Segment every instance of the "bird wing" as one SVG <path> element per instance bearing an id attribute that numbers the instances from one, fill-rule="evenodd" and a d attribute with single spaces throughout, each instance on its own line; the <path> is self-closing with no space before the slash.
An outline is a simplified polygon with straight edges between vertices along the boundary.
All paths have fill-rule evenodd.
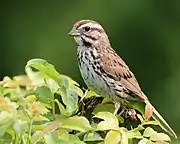
<path id="1" fill-rule="evenodd" d="M 102 53 L 101 57 L 101 61 L 102 63 L 101 65 L 103 70 L 108 76 L 117 81 L 120 81 L 123 86 L 124 87 L 131 93 L 132 93 L 138 96 L 143 100 L 147 98 L 142 94 L 142 93 L 141 89 L 134 75 L 129 69 L 128 67 L 122 59 L 113 51 L 104 52 L 107 53 L 103 55 Z M 107 54 L 108 52 L 108 56 Z"/>
<path id="2" fill-rule="evenodd" d="M 161 128 L 168 132 L 177 139 L 177 135 L 176 134 L 168 124 L 158 112 L 151 104 L 148 99 L 142 91 L 135 77 L 123 60 L 112 50 L 110 51 L 108 51 L 108 56 L 106 51 L 106 56 L 105 54 L 103 55 L 102 53 L 101 58 L 102 63 L 101 65 L 104 72 L 110 77 L 117 81 L 120 81 L 123 86 L 131 92 L 133 93 L 140 98 L 140 100 L 144 101 L 146 105 L 150 106 L 148 108 L 152 110 L 153 113 L 152 116 L 155 120 L 159 121 Z"/>

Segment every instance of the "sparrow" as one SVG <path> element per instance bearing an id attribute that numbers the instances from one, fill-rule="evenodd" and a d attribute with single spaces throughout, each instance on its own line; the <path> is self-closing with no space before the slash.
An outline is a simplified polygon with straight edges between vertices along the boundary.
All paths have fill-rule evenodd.
<path id="1" fill-rule="evenodd" d="M 152 113 L 152 117 L 159 122 L 161 127 L 167 132 L 176 138 L 177 138 L 176 134 L 168 124 L 158 112 L 150 102 L 147 97 L 143 92 L 140 87 L 134 75 L 126 64 L 111 46 L 109 39 L 105 31 L 101 25 L 97 22 L 92 20 L 80 20 L 74 24 L 72 29 L 69 33 L 69 35 L 73 36 L 78 48 L 77 49 L 77 58 L 80 72 L 84 81 L 88 87 L 90 89 L 98 94 L 103 96 L 112 98 L 115 104 L 115 115 L 120 107 L 127 108 L 131 107 L 130 102 L 138 103 L 142 103 L 148 107 Z"/>

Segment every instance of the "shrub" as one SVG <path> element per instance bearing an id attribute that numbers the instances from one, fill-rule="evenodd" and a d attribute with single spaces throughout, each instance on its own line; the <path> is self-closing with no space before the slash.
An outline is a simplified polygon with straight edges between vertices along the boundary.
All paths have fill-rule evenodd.
<path id="1" fill-rule="evenodd" d="M 77 83 L 69 77 L 58 73 L 54 67 L 54 66 L 41 59 L 31 59 L 25 67 L 26 75 L 20 75 L 12 78 L 8 77 L 4 77 L 3 81 L 0 82 L 0 143 L 9 144 L 52 144 L 125 144 L 129 144 L 136 142 L 139 144 L 168 143 L 170 140 L 169 136 L 163 133 L 159 133 L 151 127 L 158 124 L 158 122 L 145 119 L 143 115 L 138 114 L 139 122 L 136 126 L 125 127 L 125 119 L 119 115 L 113 116 L 114 106 L 111 100 L 107 98 L 101 98 L 91 91 L 81 89 Z"/>

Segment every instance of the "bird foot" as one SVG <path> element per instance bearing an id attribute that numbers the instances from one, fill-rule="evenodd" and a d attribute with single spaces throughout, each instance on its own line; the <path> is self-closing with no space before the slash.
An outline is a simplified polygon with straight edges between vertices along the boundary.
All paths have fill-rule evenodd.
<path id="1" fill-rule="evenodd" d="M 137 117 L 136 111 L 133 109 L 125 109 L 123 114 L 124 114 L 125 119 L 126 118 L 129 118 L 134 121 L 137 121 L 138 120 Z"/>
<path id="2" fill-rule="evenodd" d="M 116 115 L 117 115 L 118 111 L 119 111 L 121 104 L 116 102 L 115 103 L 115 109 L 113 114 Z"/>

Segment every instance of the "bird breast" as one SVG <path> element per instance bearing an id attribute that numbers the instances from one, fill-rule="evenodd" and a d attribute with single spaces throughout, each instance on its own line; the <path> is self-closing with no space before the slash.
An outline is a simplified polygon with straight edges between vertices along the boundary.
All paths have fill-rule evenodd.
<path id="1" fill-rule="evenodd" d="M 88 87 L 89 88 L 95 92 L 100 95 L 106 96 L 110 94 L 108 94 L 109 88 L 106 82 L 105 78 L 100 71 L 100 61 L 99 56 L 95 48 L 90 48 L 84 47 L 80 46 L 82 47 L 78 47 L 77 56 L 78 54 L 78 62 L 81 74 L 84 81 Z"/>

